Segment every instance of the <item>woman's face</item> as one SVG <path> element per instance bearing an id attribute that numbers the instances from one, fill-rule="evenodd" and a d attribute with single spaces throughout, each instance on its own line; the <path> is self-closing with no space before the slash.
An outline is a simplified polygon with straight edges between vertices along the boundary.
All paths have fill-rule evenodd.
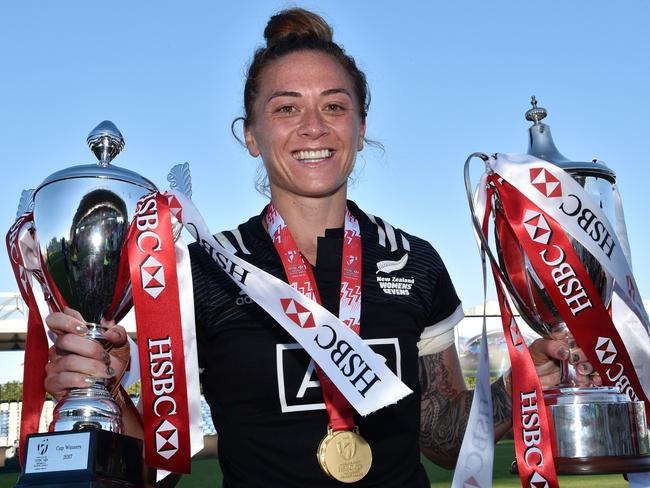
<path id="1" fill-rule="evenodd" d="M 353 168 L 357 151 L 362 149 L 365 126 L 359 115 L 359 102 L 356 98 L 351 78 L 333 57 L 319 51 L 301 51 L 286 55 L 272 62 L 261 73 L 257 97 L 253 105 L 253 122 L 245 128 L 245 139 L 250 154 L 255 157 L 261 155 L 268 174 L 272 194 L 275 198 L 281 192 L 289 195 L 309 197 L 325 197 L 346 189 L 347 179 Z"/>

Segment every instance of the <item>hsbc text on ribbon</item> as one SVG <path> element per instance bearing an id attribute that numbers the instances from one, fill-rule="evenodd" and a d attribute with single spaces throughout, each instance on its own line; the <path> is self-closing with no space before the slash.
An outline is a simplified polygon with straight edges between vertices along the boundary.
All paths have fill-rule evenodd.
<path id="1" fill-rule="evenodd" d="M 353 346 L 343 339 L 338 340 L 337 333 L 331 326 L 325 324 L 320 327 L 319 333 L 314 338 L 314 342 L 322 349 L 330 351 L 330 358 L 343 374 L 364 398 L 367 393 L 377 382 L 381 380 L 359 354 L 355 352 Z"/>

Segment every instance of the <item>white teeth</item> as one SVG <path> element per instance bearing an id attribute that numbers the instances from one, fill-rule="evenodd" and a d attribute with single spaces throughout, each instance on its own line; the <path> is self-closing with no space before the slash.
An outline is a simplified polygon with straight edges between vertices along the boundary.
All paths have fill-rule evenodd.
<path id="1" fill-rule="evenodd" d="M 294 152 L 292 155 L 295 159 L 302 160 L 318 160 L 330 157 L 332 152 L 328 149 L 323 149 L 321 150 L 311 150 L 307 151 L 303 150 Z"/>

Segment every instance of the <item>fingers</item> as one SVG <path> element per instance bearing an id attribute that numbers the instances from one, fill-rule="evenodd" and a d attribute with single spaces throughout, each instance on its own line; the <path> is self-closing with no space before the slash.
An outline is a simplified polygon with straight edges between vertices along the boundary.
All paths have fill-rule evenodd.
<path id="1" fill-rule="evenodd" d="M 76 310 L 69 307 L 65 307 L 63 313 L 72 317 L 76 319 L 81 322 L 85 322 L 85 321 L 80 313 Z"/>
<path id="2" fill-rule="evenodd" d="M 114 347 L 120 347 L 124 345 L 127 341 L 127 333 L 124 327 L 118 325 L 114 325 L 107 330 L 103 332 L 103 336 L 112 343 Z M 115 324 L 111 321 L 106 324 Z"/>
<path id="3" fill-rule="evenodd" d="M 570 351 L 566 342 L 562 340 L 538 339 L 531 344 L 530 348 L 531 355 L 535 364 L 540 365 L 552 360 L 563 360 L 568 359 L 570 355 Z"/>
<path id="4" fill-rule="evenodd" d="M 79 373 L 85 376 L 108 379 L 115 377 L 115 369 L 111 366 L 110 357 L 105 360 L 98 361 L 94 359 L 73 355 L 60 357 L 56 362 L 50 364 L 47 370 L 47 374 L 56 375 L 60 373 Z"/>
<path id="5" fill-rule="evenodd" d="M 93 359 L 100 361 L 104 361 L 104 348 L 96 341 L 72 333 L 68 333 L 63 335 L 58 336 L 55 342 L 55 347 L 56 353 L 60 356 L 71 354 Z"/>
<path id="6" fill-rule="evenodd" d="M 71 315 L 61 312 L 55 312 L 46 317 L 46 324 L 55 334 L 60 335 L 68 333 L 75 334 L 85 334 L 88 330 L 83 319 Z"/>
<path id="7" fill-rule="evenodd" d="M 571 375 L 573 384 L 578 387 L 594 386 L 598 386 L 602 385 L 602 379 L 595 370 L 593 366 L 588 360 L 584 352 L 579 347 L 569 347 L 571 344 L 567 342 L 566 337 L 555 339 L 537 339 L 529 348 L 530 352 L 538 374 L 542 383 L 543 388 L 550 388 L 560 383 L 561 377 L 557 361 L 566 360 L 572 365 L 575 373 Z"/>

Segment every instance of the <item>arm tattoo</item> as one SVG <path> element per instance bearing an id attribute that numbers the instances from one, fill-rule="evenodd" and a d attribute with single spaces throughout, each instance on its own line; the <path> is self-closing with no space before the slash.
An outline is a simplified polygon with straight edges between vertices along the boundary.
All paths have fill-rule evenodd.
<path id="1" fill-rule="evenodd" d="M 465 389 L 459 368 L 451 368 L 447 365 L 442 353 L 419 357 L 419 369 L 421 392 L 421 416 L 420 445 L 431 459 L 446 467 L 453 467 L 460 448 L 470 412 L 473 392 Z M 510 426 L 512 413 L 510 396 L 506 391 L 503 382 L 500 377 L 491 387 L 492 393 L 495 434 L 497 438 L 504 434 Z"/>

